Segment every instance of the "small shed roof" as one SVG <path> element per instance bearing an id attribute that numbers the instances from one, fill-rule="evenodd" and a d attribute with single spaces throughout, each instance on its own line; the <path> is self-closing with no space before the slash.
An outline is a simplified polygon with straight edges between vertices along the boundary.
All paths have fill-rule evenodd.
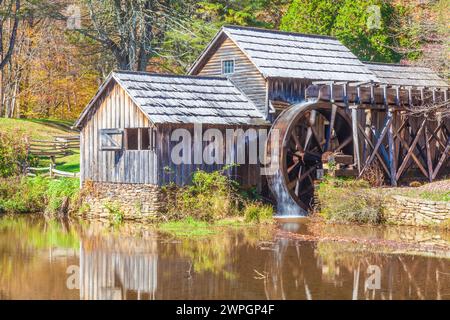
<path id="1" fill-rule="evenodd" d="M 268 124 L 256 107 L 230 80 L 220 77 L 206 77 L 173 75 L 142 72 L 118 71 L 111 74 L 96 96 L 85 109 L 74 126 L 79 127 L 90 108 L 110 81 L 115 80 L 128 94 L 138 107 L 149 119 L 153 123 L 198 123 L 228 125 L 257 125 Z"/>
<path id="2" fill-rule="evenodd" d="M 366 67 L 373 72 L 381 82 L 390 85 L 402 86 L 429 87 L 448 87 L 448 83 L 440 77 L 433 71 L 430 68 L 406 65 L 365 62 Z"/>
<path id="3" fill-rule="evenodd" d="M 324 81 L 333 81 L 378 82 L 376 76 L 346 47 L 340 41 L 333 37 L 295 33 L 240 26 L 224 26 L 201 56 L 194 64 L 190 71 L 191 75 L 197 73 L 201 65 L 205 63 L 209 56 L 217 47 L 217 43 L 226 35 L 240 48 L 265 77 L 280 78 L 297 78 Z"/>

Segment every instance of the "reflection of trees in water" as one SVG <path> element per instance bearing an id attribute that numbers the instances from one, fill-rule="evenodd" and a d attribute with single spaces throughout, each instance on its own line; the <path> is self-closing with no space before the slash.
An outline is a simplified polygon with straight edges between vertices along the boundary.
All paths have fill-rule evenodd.
<path id="1" fill-rule="evenodd" d="M 237 275 L 236 265 L 238 265 L 240 256 L 238 248 L 250 246 L 254 246 L 260 241 L 264 239 L 272 239 L 272 231 L 267 228 L 249 228 L 243 229 L 225 229 L 219 233 L 202 238 L 194 238 L 178 240 L 179 244 L 165 249 L 162 254 L 173 255 L 188 259 L 191 263 L 192 267 L 190 271 L 200 273 L 209 272 L 216 275 L 223 275 L 227 280 L 235 279 Z"/>
<path id="2" fill-rule="evenodd" d="M 75 230 L 54 220 L 45 220 L 41 217 L 31 216 L 16 216 L 10 217 L 6 216 L 0 219 L 0 299 L 38 299 L 59 298 L 63 299 L 76 298 L 77 293 L 67 290 L 65 269 L 67 265 L 77 264 L 78 257 L 79 238 Z"/>
<path id="3" fill-rule="evenodd" d="M 247 256 L 251 258 L 260 239 L 273 239 L 272 228 L 225 228 L 216 234 L 197 238 L 139 237 L 122 234 L 109 235 L 102 232 L 100 227 L 96 230 L 89 233 L 89 237 L 84 238 L 80 256 L 80 265 L 81 287 L 80 295 L 82 299 L 149 299 L 186 298 L 199 299 L 229 297 L 239 298 L 242 293 L 234 288 L 241 284 L 242 267 L 239 263 Z M 250 264 L 245 263 L 243 268 L 247 268 Z M 252 280 L 251 272 L 248 278 Z"/>
<path id="4" fill-rule="evenodd" d="M 248 298 L 289 299 L 401 299 L 448 298 L 449 288 L 445 285 L 450 279 L 445 273 L 450 264 L 448 260 L 409 255 L 371 252 L 363 245 L 337 242 L 306 242 L 283 239 L 274 239 L 272 232 L 247 229 L 225 229 L 222 233 L 202 238 L 188 239 L 145 239 L 135 240 L 123 238 L 84 241 L 81 265 L 83 272 L 82 298 L 111 299 L 117 298 L 166 299 L 244 299 Z M 381 288 L 375 290 L 366 286 L 368 266 L 379 266 L 381 273 Z"/>
<path id="5" fill-rule="evenodd" d="M 65 222 L 54 219 L 45 220 L 40 217 L 31 216 L 29 217 L 7 217 L 0 218 L 0 231 L 5 230 L 10 238 L 10 241 L 25 250 L 47 249 L 54 247 L 69 249 L 78 249 L 79 245 L 79 237 L 77 231 Z"/>
<path id="6" fill-rule="evenodd" d="M 5 298 L 55 298 L 112 299 L 277 299 L 425 299 L 450 299 L 450 260 L 402 254 L 398 252 L 373 252 L 363 245 L 355 243 L 327 242 L 314 243 L 283 239 L 269 227 L 224 228 L 217 234 L 202 238 L 180 239 L 155 237 L 153 232 L 122 228 L 115 233 L 94 229 L 92 224 L 82 230 L 80 238 L 72 227 L 38 221 L 31 223 L 6 221 L 0 227 L 0 297 Z M 78 265 L 78 255 L 80 260 L 80 292 L 66 288 L 67 266 Z M 367 268 L 371 265 L 379 266 L 381 271 L 381 290 L 366 289 Z M 285 227 L 294 232 L 306 233 L 289 224 Z"/>
<path id="7" fill-rule="evenodd" d="M 448 299 L 450 292 L 448 285 L 442 285 L 450 282 L 450 274 L 445 271 L 450 269 L 450 261 L 446 259 L 434 258 L 396 253 L 392 254 L 369 252 L 363 245 L 355 244 L 331 242 L 312 243 L 278 240 L 271 245 L 272 254 L 265 264 L 265 275 L 263 279 L 267 299 L 402 299 Z M 375 278 L 370 276 L 378 266 L 381 273 L 381 286 L 378 290 L 371 287 Z"/>

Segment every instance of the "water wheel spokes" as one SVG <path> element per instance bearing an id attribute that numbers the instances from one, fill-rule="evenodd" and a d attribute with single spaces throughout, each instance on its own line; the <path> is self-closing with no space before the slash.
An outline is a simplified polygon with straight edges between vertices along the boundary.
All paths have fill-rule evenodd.
<path id="1" fill-rule="evenodd" d="M 322 168 L 322 157 L 324 153 L 341 151 L 347 154 L 353 154 L 351 124 L 345 112 L 334 105 L 322 103 L 303 103 L 292 107 L 281 114 L 273 124 L 272 130 L 276 129 L 280 131 L 281 145 L 278 153 L 280 166 L 276 178 L 272 177 L 268 178 L 270 188 L 276 191 L 276 197 L 286 201 L 286 194 L 300 207 L 302 212 L 307 212 L 311 207 L 314 191 L 314 182 L 317 178 L 317 170 Z M 278 185 L 283 183 L 283 189 Z"/>

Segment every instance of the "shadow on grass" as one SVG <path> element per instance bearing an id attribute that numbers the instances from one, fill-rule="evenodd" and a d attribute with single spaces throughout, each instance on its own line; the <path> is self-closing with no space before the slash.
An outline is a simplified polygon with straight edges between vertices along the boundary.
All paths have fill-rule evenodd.
<path id="1" fill-rule="evenodd" d="M 68 120 L 45 119 L 44 119 L 23 119 L 23 121 L 27 121 L 51 127 L 57 129 L 61 130 L 66 131 L 69 133 L 74 133 L 78 132 L 76 130 L 72 130 L 71 127 L 74 123 L 74 121 Z"/>

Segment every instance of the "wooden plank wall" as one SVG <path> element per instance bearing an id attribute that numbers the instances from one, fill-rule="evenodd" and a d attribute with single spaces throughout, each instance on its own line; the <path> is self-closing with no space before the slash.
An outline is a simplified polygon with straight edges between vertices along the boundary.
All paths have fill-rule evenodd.
<path id="1" fill-rule="evenodd" d="M 171 157 L 172 148 L 180 142 L 178 141 L 171 141 L 171 135 L 173 130 L 182 127 L 179 125 L 175 125 L 168 124 L 158 126 L 157 140 L 158 164 L 158 180 L 160 185 L 167 184 L 173 182 L 179 185 L 191 184 L 193 173 L 198 169 L 208 172 L 222 169 L 224 165 L 220 164 L 205 164 L 202 160 L 202 164 L 194 164 L 194 141 L 192 140 L 191 154 L 192 164 L 173 164 Z M 251 186 L 256 186 L 261 183 L 260 166 L 256 165 L 243 164 L 232 168 L 227 171 L 228 175 L 241 183 L 244 187 Z M 219 128 L 211 125 L 203 125 L 203 132 L 210 128 L 218 128 L 222 133 L 224 138 L 224 164 L 226 155 L 226 127 Z M 193 125 L 182 126 L 189 131 L 193 138 Z M 235 136 L 233 154 L 237 155 L 236 138 Z M 209 143 L 210 142 L 202 142 L 202 152 Z M 246 155 L 248 155 L 248 145 L 246 145 Z M 244 131 L 248 128 L 242 127 Z M 237 130 L 237 127 L 232 128 Z"/>
<path id="2" fill-rule="evenodd" d="M 233 41 L 228 38 L 226 38 L 222 44 L 214 54 L 210 58 L 198 74 L 205 76 L 222 76 L 222 60 L 233 59 L 235 60 L 235 73 L 229 76 L 230 80 L 255 103 L 259 110 L 265 115 L 267 103 L 266 98 L 266 81 L 262 75 L 254 65 L 236 45 Z"/>
<path id="3" fill-rule="evenodd" d="M 110 151 L 102 151 L 99 144 L 100 140 L 99 133 L 100 129 L 112 128 L 142 128 L 151 126 L 149 121 L 120 86 L 116 84 L 112 84 L 105 92 L 94 107 L 89 119 L 81 132 L 80 150 L 81 176 L 82 181 L 89 180 L 101 182 L 142 183 L 157 184 L 157 160 L 155 151 L 148 150 L 130 151 L 132 150 Z"/>
<path id="4" fill-rule="evenodd" d="M 300 79 L 269 79 L 269 91 L 268 95 L 270 100 L 290 102 L 291 104 L 300 102 L 305 100 L 305 91 L 307 87 L 311 84 L 311 81 L 304 80 Z"/>

